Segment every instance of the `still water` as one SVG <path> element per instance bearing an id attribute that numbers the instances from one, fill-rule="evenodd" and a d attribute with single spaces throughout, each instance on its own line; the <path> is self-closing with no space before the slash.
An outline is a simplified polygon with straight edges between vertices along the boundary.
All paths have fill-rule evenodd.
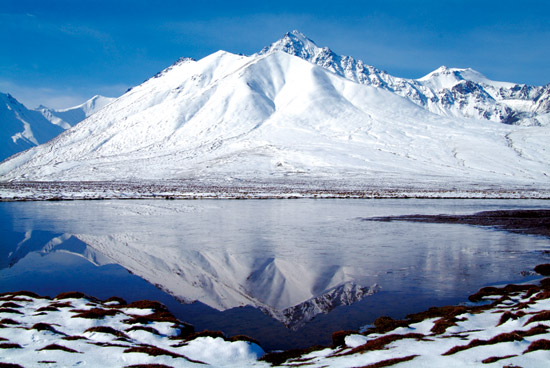
<path id="1" fill-rule="evenodd" d="M 467 214 L 487 210 L 527 208 L 550 208 L 549 201 L 517 200 L 419 200 L 415 199 L 359 200 L 305 200 L 96 201 L 0 203 L 0 291 L 28 290 L 52 296 L 64 291 L 78 290 L 99 298 L 117 295 L 127 300 L 156 299 L 166 304 L 177 317 L 194 325 L 197 330 L 222 330 L 226 335 L 245 334 L 257 339 L 266 350 L 330 343 L 331 332 L 342 329 L 358 329 L 384 314 L 397 318 L 432 306 L 463 302 L 468 295 L 489 284 L 527 281 L 533 266 L 550 261 L 550 239 L 466 225 L 361 221 L 367 217 L 419 214 Z"/>

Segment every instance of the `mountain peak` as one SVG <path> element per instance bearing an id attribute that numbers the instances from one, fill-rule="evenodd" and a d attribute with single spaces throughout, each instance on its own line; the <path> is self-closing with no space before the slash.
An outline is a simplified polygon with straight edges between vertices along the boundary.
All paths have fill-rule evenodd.
<path id="1" fill-rule="evenodd" d="M 286 33 L 282 38 L 261 50 L 259 53 L 261 55 L 268 54 L 273 52 L 280 51 L 308 60 L 315 56 L 321 48 L 315 44 L 315 42 L 297 30 L 295 30 Z"/>

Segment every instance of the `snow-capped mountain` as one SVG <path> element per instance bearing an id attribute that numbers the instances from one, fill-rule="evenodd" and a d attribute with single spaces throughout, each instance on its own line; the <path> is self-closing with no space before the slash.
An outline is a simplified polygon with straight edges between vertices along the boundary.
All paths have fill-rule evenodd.
<path id="1" fill-rule="evenodd" d="M 31 147 L 44 143 L 58 135 L 65 130 L 88 117 L 115 99 L 101 96 L 96 96 L 82 104 L 71 108 L 56 110 L 41 106 L 35 109 L 29 109 L 9 94 L 0 93 L 0 122 L 2 126 L 0 133 L 0 138 L 3 142 L 0 149 L 0 161 L 14 154 L 25 150 Z"/>
<path id="2" fill-rule="evenodd" d="M 116 99 L 97 95 L 87 101 L 79 105 L 64 109 L 52 109 L 45 106 L 41 106 L 36 109 L 38 111 L 47 119 L 54 124 L 66 129 L 70 128 L 99 110 Z"/>
<path id="3" fill-rule="evenodd" d="M 319 47 L 304 35 L 296 30 L 287 34 L 281 39 L 260 51 L 259 55 L 282 51 L 319 65 L 337 74 L 359 83 L 376 86 L 398 94 L 431 111 L 438 114 L 496 121 L 508 124 L 535 125 L 545 125 L 550 123 L 550 101 L 549 96 L 550 84 L 543 87 L 503 82 L 497 82 L 490 80 L 475 70 L 442 67 L 417 80 L 394 77 L 389 74 L 352 57 L 338 55 L 327 47 Z"/>
<path id="4" fill-rule="evenodd" d="M 477 86 L 490 85 L 480 74 L 470 70 L 457 71 L 441 69 L 419 80 L 405 83 L 382 72 L 371 73 L 366 65 L 351 58 L 337 56 L 328 49 L 321 49 L 294 32 L 258 54 L 246 56 L 219 51 L 198 61 L 183 59 L 124 95 L 48 143 L 15 156 L 0 165 L 1 180 L 61 180 L 218 179 L 252 179 L 265 181 L 292 176 L 307 179 L 323 178 L 370 183 L 381 181 L 399 184 L 415 183 L 421 179 L 435 188 L 457 181 L 469 183 L 494 183 L 500 185 L 547 185 L 550 171 L 550 153 L 547 149 L 550 133 L 550 127 L 525 127 L 486 120 L 466 119 L 461 112 L 478 110 L 468 102 L 484 98 L 488 102 L 494 100 L 485 89 L 476 90 Z M 514 91 L 509 85 L 492 82 L 494 88 L 501 88 L 502 99 L 534 96 L 539 93 L 537 88 Z M 449 91 L 457 91 L 446 111 L 440 97 L 423 94 L 427 91 Z M 293 42 L 288 49 L 302 58 L 277 49 L 289 40 Z M 535 103 L 537 109 L 544 112 L 547 106 L 539 95 Z M 415 102 L 415 90 L 420 101 L 426 97 L 428 109 Z M 407 99 L 400 96 L 396 86 L 403 84 L 400 91 L 411 91 Z M 456 103 L 459 95 L 466 99 L 463 104 Z M 454 84 L 453 79 L 470 78 Z M 504 105 L 492 104 L 496 111 Z M 541 96 L 549 95 L 545 89 Z"/>
<path id="5" fill-rule="evenodd" d="M 0 93 L 0 139 L 2 143 L 0 145 L 0 161 L 16 153 L 45 142 L 56 136 L 64 130 L 53 124 L 38 112 L 28 109 L 9 94 Z"/>

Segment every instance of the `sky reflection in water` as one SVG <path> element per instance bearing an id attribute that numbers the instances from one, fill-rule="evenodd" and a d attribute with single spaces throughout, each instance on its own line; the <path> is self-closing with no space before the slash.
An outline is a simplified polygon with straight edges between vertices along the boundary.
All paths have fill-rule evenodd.
<path id="1" fill-rule="evenodd" d="M 242 333 L 255 337 L 267 349 L 328 343 L 331 332 L 340 329 L 355 329 L 381 315 L 401 316 L 432 305 L 459 302 L 481 286 L 497 282 L 522 280 L 522 273 L 539 263 L 547 262 L 550 240 L 472 226 L 397 222 L 363 222 L 361 218 L 387 215 L 472 213 L 484 210 L 523 208 L 549 208 L 545 201 L 441 200 L 255 200 L 44 202 L 0 203 L 1 228 L 0 269 L 1 291 L 24 289 L 50 295 L 69 290 L 79 290 L 101 298 L 118 295 L 130 301 L 144 298 L 161 300 L 179 317 L 201 329 L 222 330 L 228 335 Z"/>

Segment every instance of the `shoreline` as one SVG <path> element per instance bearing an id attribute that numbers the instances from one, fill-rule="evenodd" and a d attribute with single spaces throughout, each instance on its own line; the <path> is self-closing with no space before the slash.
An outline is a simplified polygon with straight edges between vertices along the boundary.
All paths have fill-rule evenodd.
<path id="1" fill-rule="evenodd" d="M 297 180 L 274 180 L 269 182 L 255 181 L 220 181 L 183 180 L 179 181 L 80 181 L 36 182 L 32 181 L 10 182 L 0 182 L 0 201 L 47 201 L 70 200 L 155 199 L 180 200 L 207 199 L 295 199 L 300 198 L 323 199 L 404 199 L 408 198 L 427 199 L 537 199 L 550 200 L 550 188 L 543 188 L 529 185 L 519 186 L 502 186 L 490 184 L 459 183 L 455 185 L 436 183 L 405 183 L 393 182 L 368 184 L 353 181 L 347 182 L 324 180 L 301 181 Z"/>

